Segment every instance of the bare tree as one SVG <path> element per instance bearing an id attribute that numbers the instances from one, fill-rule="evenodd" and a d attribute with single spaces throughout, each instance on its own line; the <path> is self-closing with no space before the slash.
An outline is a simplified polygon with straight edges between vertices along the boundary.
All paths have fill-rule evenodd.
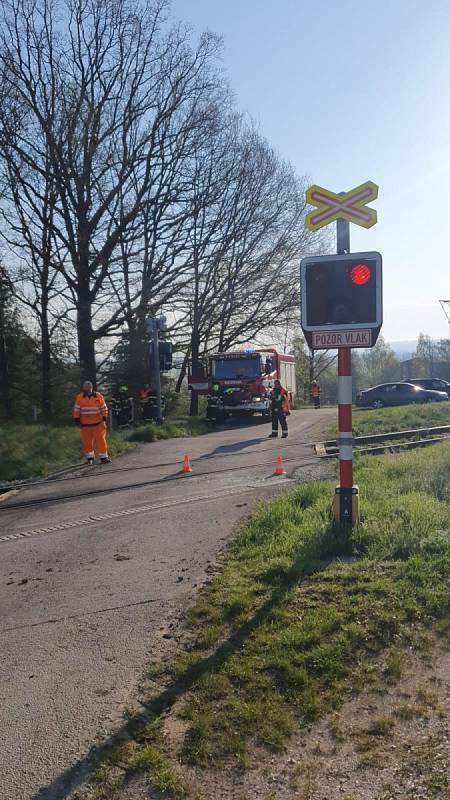
<path id="1" fill-rule="evenodd" d="M 142 345 L 145 335 L 145 319 L 168 309 L 175 304 L 181 291 L 191 282 L 194 258 L 190 235 L 192 173 L 191 166 L 193 148 L 197 149 L 215 113 L 214 106 L 212 102 L 209 108 L 205 106 L 203 124 L 194 131 L 184 128 L 178 138 L 176 150 L 155 169 L 151 185 L 143 200 L 141 213 L 120 239 L 121 270 L 110 278 L 112 288 L 119 299 L 127 329 L 129 358 L 133 362 L 136 386 L 131 387 L 133 391 L 137 389 L 137 382 L 142 380 L 142 369 L 145 365 L 145 349 Z M 125 198 L 121 202 L 119 213 L 123 213 Z"/>
<path id="2" fill-rule="evenodd" d="M 115 288 L 115 277 L 121 273 L 121 250 L 124 234 L 139 221 L 155 174 L 170 159 L 188 130 L 191 137 L 204 123 L 205 108 L 217 82 L 211 66 L 218 46 L 216 37 L 204 35 L 195 51 L 188 46 L 187 31 L 177 28 L 166 31 L 166 1 L 134 3 L 124 0 L 4 0 L 0 60 L 4 81 L 24 115 L 24 124 L 13 140 L 13 150 L 23 167 L 44 176 L 48 157 L 56 191 L 51 225 L 53 238 L 62 252 L 58 268 L 75 300 L 80 365 L 84 374 L 96 377 L 95 341 L 120 327 L 125 320 L 122 298 Z"/>
<path id="3" fill-rule="evenodd" d="M 41 403 L 44 418 L 50 418 L 52 393 L 52 338 L 61 321 L 67 314 L 67 304 L 63 301 L 61 276 L 58 270 L 59 260 L 58 248 L 53 235 L 53 225 L 56 196 L 49 158 L 45 164 L 44 174 L 31 171 L 18 159 L 11 142 L 11 136 L 1 140 L 3 202 L 0 207 L 0 217 L 3 223 L 0 232 L 13 258 L 13 272 L 15 280 L 15 296 L 22 305 L 31 312 L 37 321 L 39 330 L 41 370 Z"/>
<path id="4" fill-rule="evenodd" d="M 214 350 L 226 350 L 253 340 L 271 327 L 294 320 L 298 314 L 298 260 L 305 249 L 313 247 L 313 237 L 305 231 L 303 219 L 305 211 L 304 188 L 290 166 L 280 161 L 272 150 L 253 128 L 235 116 L 222 121 L 196 159 L 193 174 L 191 235 L 193 260 L 191 281 L 179 298 L 185 307 L 185 318 L 190 334 L 188 349 L 194 368 L 201 356 Z M 193 394 L 191 413 L 196 413 L 196 398 Z"/>

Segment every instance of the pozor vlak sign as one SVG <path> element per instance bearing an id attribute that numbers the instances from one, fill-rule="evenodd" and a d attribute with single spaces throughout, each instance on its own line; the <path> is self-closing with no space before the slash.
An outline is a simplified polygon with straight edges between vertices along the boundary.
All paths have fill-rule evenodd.
<path id="1" fill-rule="evenodd" d="M 301 282 L 301 318 L 302 328 L 309 346 L 313 349 L 366 348 L 373 347 L 378 337 L 382 323 L 382 258 L 379 252 L 364 252 L 339 255 L 313 256 L 302 259 L 300 272 Z"/>

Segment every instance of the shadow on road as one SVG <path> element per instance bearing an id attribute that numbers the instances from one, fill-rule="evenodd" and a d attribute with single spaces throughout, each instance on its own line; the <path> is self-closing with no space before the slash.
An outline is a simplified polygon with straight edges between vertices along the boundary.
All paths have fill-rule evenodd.
<path id="1" fill-rule="evenodd" d="M 246 448 L 259 443 L 265 441 L 266 437 L 258 437 L 258 438 L 237 442 L 227 445 L 223 445 L 216 448 L 209 453 L 206 453 L 200 456 L 198 460 L 203 459 L 226 453 L 232 453 L 239 452 Z"/>
<path id="2" fill-rule="evenodd" d="M 255 415 L 251 416 L 247 415 L 237 416 L 227 418 L 226 420 L 219 423 L 212 423 L 212 430 L 215 431 L 225 432 L 228 430 L 257 427 L 269 425 L 271 420 L 263 418 L 259 415 Z"/>

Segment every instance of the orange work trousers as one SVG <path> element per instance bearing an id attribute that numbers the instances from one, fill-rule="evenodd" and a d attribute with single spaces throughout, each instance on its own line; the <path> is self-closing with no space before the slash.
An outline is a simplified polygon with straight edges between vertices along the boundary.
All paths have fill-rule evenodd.
<path id="1" fill-rule="evenodd" d="M 96 425 L 82 426 L 80 429 L 82 445 L 84 453 L 86 457 L 94 457 L 94 443 L 99 457 L 103 457 L 107 456 L 106 425 L 103 421 Z"/>

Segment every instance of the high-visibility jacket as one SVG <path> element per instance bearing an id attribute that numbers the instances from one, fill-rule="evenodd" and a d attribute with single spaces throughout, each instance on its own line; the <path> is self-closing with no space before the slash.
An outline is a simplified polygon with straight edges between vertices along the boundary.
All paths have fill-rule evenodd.
<path id="1" fill-rule="evenodd" d="M 279 406 L 284 414 L 289 414 L 290 410 L 290 406 L 288 393 L 286 389 L 282 388 L 281 387 L 279 396 L 277 398 L 274 394 L 275 390 L 272 390 L 271 410 L 276 410 Z"/>
<path id="2" fill-rule="evenodd" d="M 76 396 L 73 412 L 73 419 L 80 419 L 81 426 L 92 426 L 97 425 L 107 417 L 108 411 L 106 403 L 103 396 L 98 392 L 94 392 L 90 395 L 80 393 Z"/>

